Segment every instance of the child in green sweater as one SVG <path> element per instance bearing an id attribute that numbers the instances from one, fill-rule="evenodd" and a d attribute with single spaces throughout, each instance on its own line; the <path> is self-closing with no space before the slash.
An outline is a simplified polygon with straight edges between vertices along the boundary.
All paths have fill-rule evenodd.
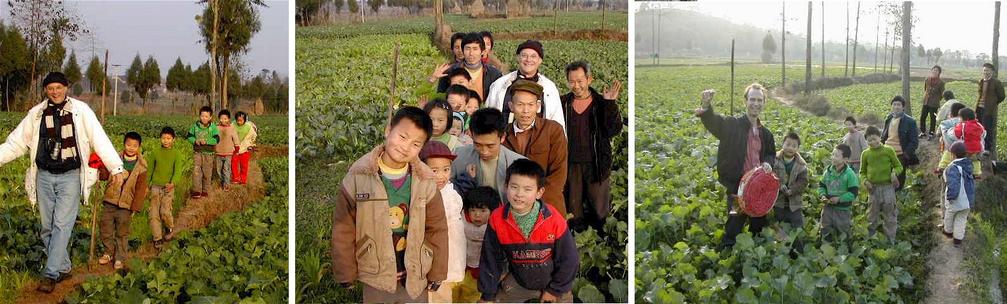
<path id="1" fill-rule="evenodd" d="M 199 116 L 199 120 L 190 127 L 188 134 L 187 139 L 193 146 L 194 156 L 193 154 L 192 191 L 191 198 L 196 199 L 208 196 L 208 192 L 211 186 L 211 178 L 213 174 L 215 155 L 215 146 L 220 140 L 220 135 L 219 130 L 216 124 L 212 122 L 212 108 L 205 106 L 200 109 Z"/>
<path id="2" fill-rule="evenodd" d="M 831 158 L 831 164 L 826 170 L 819 184 L 818 193 L 825 205 L 822 211 L 820 220 L 821 226 L 820 236 L 827 241 L 835 239 L 837 235 L 844 235 L 849 236 L 851 232 L 852 214 L 852 203 L 858 194 L 859 186 L 859 179 L 852 167 L 848 163 L 853 150 L 845 144 L 839 144 L 833 151 Z"/>
<path id="3" fill-rule="evenodd" d="M 872 126 L 866 130 L 866 137 L 869 148 L 862 152 L 860 174 L 864 180 L 864 184 L 869 192 L 869 210 L 868 214 L 869 226 L 869 231 L 872 236 L 876 233 L 878 226 L 884 226 L 884 232 L 889 240 L 894 240 L 896 235 L 898 210 L 896 202 L 895 190 L 899 186 L 898 173 L 902 171 L 903 167 L 894 149 L 881 143 L 881 137 L 880 130 Z"/>
<path id="4" fill-rule="evenodd" d="M 182 153 L 172 147 L 176 135 L 174 130 L 170 127 L 164 127 L 160 134 L 161 146 L 149 152 L 146 157 L 149 165 L 150 202 L 149 219 L 155 248 L 160 248 L 164 239 L 170 240 L 174 236 L 173 225 L 172 205 L 174 198 L 174 187 L 181 180 L 183 169 Z M 165 235 L 164 228 L 169 232 Z"/>

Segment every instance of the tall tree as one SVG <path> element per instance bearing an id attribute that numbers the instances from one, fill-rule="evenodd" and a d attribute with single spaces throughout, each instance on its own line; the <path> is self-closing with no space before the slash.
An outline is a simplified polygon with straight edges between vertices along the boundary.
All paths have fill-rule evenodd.
<path id="1" fill-rule="evenodd" d="M 374 14 L 378 14 L 377 13 L 380 7 L 384 4 L 384 0 L 367 0 L 369 6 Z"/>
<path id="2" fill-rule="evenodd" d="M 997 71 L 999 68 L 998 51 L 999 39 L 1000 3 L 998 0 L 995 4 L 994 29 L 993 38 L 993 48 L 992 53 L 993 61 L 992 63 L 996 69 L 993 69 L 994 77 L 997 77 Z M 995 130 L 996 121 L 994 118 L 994 129 L 989 135 L 993 137 L 990 143 L 990 147 L 987 147 L 987 151 L 991 151 L 991 155 L 993 159 L 999 159 L 998 156 L 996 146 L 997 146 L 996 135 L 997 130 Z M 996 117 L 996 113 L 992 114 Z"/>
<path id="3" fill-rule="evenodd" d="M 912 103 L 910 96 L 910 77 L 909 73 L 910 65 L 910 51 L 912 42 L 911 38 L 912 20 L 911 14 L 912 10 L 912 2 L 908 1 L 903 1 L 902 18 L 902 42 L 901 61 L 902 89 L 902 94 L 906 101 L 905 112 L 911 113 Z"/>
<path id="4" fill-rule="evenodd" d="M 811 45 L 812 35 L 812 1 L 808 1 L 807 6 L 807 12 L 808 16 L 807 21 L 806 54 L 806 60 L 805 83 L 805 94 L 810 96 L 811 84 L 810 86 L 812 73 L 811 67 L 812 49 Z"/>
<path id="5" fill-rule="evenodd" d="M 786 65 L 785 60 L 786 46 L 785 42 L 786 34 L 786 28 L 785 24 L 786 20 L 785 9 L 785 0 L 782 4 L 781 21 L 782 21 L 781 32 L 781 82 L 785 87 L 786 83 Z"/>
<path id="6" fill-rule="evenodd" d="M 849 18 L 850 20 L 849 11 L 849 2 L 846 2 L 846 25 L 845 29 L 846 33 L 846 39 L 844 40 L 845 46 L 845 58 L 844 73 L 844 77 L 848 77 L 849 75 Z"/>
<path id="7" fill-rule="evenodd" d="M 881 17 L 880 9 L 877 9 L 877 13 L 876 30 L 875 49 L 874 56 L 874 72 L 877 73 L 878 63 L 878 54 L 879 41 L 878 41 L 880 33 L 880 15 Z"/>
<path id="8" fill-rule="evenodd" d="M 762 43 L 763 52 L 762 55 L 762 61 L 765 63 L 770 63 L 774 54 L 776 50 L 776 44 L 771 34 L 767 31 Z"/>
<path id="9" fill-rule="evenodd" d="M 77 36 L 89 32 L 80 25 L 76 14 L 67 10 L 61 0 L 8 0 L 7 3 L 14 27 L 23 35 L 30 58 L 31 68 L 29 74 L 31 93 L 33 99 L 36 95 L 38 76 L 52 70 L 60 69 L 65 51 L 62 47 L 62 39 L 76 40 Z M 53 60 L 58 56 L 59 58 L 58 64 L 53 64 Z M 58 40 L 55 44 L 52 40 Z"/>
<path id="10" fill-rule="evenodd" d="M 4 54 L 0 58 L 0 86 L 2 86 L 2 94 L 0 94 L 2 102 L 3 110 L 10 111 L 10 104 L 14 99 L 15 93 L 26 88 L 30 82 L 29 69 L 30 71 L 29 52 L 26 43 L 23 37 L 16 27 L 6 25 L 0 21 L 0 53 Z"/>
<path id="11" fill-rule="evenodd" d="M 206 44 L 207 50 L 211 52 L 212 68 L 218 73 L 211 73 L 211 78 L 220 75 L 221 101 L 221 107 L 228 108 L 228 73 L 232 56 L 237 56 L 247 52 L 251 39 L 261 28 L 261 23 L 256 6 L 266 6 L 263 0 L 231 0 L 227 1 L 215 0 L 203 0 L 213 2 L 204 11 L 202 16 L 216 16 L 212 18 L 202 18 L 198 20 L 203 40 Z"/>
<path id="12" fill-rule="evenodd" d="M 105 79 L 106 75 L 104 73 L 102 64 L 98 56 L 94 56 L 90 61 L 87 68 L 86 72 L 86 76 L 88 80 L 89 84 L 89 90 L 92 92 L 98 92 L 101 88 L 101 82 Z"/>
<path id="13" fill-rule="evenodd" d="M 825 51 L 826 47 L 825 40 L 825 6 L 825 2 L 821 0 L 821 23 L 822 27 L 821 42 L 821 77 L 824 78 L 825 76 Z"/>
<path id="14" fill-rule="evenodd" d="M 186 72 L 185 67 L 180 58 L 177 58 L 175 62 L 169 69 L 165 79 L 165 85 L 167 90 L 172 91 L 184 90 L 185 86 L 184 82 L 190 76 Z"/>
<path id="15" fill-rule="evenodd" d="M 854 40 L 853 53 L 852 76 L 856 78 L 856 66 L 858 46 L 859 29 L 860 11 L 860 6 L 861 4 L 858 0 L 857 4 L 856 17 L 855 25 Z"/>
<path id="16" fill-rule="evenodd" d="M 69 81 L 72 86 L 78 84 L 82 77 L 81 68 L 76 58 L 75 51 L 72 51 L 63 70 Z"/>
<path id="17" fill-rule="evenodd" d="M 126 76 L 126 80 L 137 94 L 142 98 L 146 98 L 146 86 L 144 75 L 144 69 L 143 62 L 139 54 L 137 54 L 132 62 L 130 66 L 127 70 Z M 129 100 L 125 100 L 124 102 L 129 102 Z"/>

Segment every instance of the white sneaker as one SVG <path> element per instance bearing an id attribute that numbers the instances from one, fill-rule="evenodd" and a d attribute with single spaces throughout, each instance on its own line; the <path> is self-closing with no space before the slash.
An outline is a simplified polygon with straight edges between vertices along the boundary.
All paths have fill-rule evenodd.
<path id="1" fill-rule="evenodd" d="M 122 261 L 115 261 L 113 267 L 115 270 L 119 270 L 124 268 Z"/>

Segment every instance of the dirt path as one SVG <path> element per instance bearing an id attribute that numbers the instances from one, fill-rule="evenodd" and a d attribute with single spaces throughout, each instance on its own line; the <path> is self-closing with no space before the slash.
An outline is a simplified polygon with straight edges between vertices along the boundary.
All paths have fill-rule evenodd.
<path id="1" fill-rule="evenodd" d="M 216 186 L 211 190 L 209 197 L 194 200 L 189 198 L 181 209 L 176 212 L 175 217 L 176 230 L 179 234 L 189 230 L 196 230 L 205 227 L 224 213 L 241 210 L 262 199 L 265 195 L 265 185 L 261 169 L 256 161 L 251 161 L 247 185 L 231 187 L 222 189 Z M 22 289 L 16 303 L 60 303 L 68 295 L 74 292 L 80 284 L 95 277 L 110 275 L 114 272 L 111 265 L 98 265 L 96 258 L 89 270 L 87 265 L 74 265 L 71 278 L 58 284 L 52 293 L 47 294 L 36 291 L 39 282 L 33 282 Z M 153 247 L 149 240 L 144 240 L 143 244 L 134 252 L 130 252 L 130 257 L 136 257 L 146 262 L 158 255 L 159 251 Z M 276 154 L 285 154 L 286 149 L 272 149 L 266 153 L 262 153 L 262 157 L 256 154 L 255 158 L 266 157 Z M 75 248 L 71 250 L 87 250 L 80 248 Z M 123 270 L 124 274 L 128 272 L 128 268 Z"/>

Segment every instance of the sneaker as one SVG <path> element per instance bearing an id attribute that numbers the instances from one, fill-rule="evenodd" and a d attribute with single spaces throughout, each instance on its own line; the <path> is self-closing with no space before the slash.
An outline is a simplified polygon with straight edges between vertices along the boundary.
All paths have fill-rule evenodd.
<path id="1" fill-rule="evenodd" d="M 209 196 L 208 192 L 201 192 L 200 196 L 203 197 L 207 197 Z"/>
<path id="2" fill-rule="evenodd" d="M 103 254 L 99 259 L 99 264 L 101 265 L 105 265 L 109 263 L 112 259 L 110 255 L 108 254 Z"/>
<path id="3" fill-rule="evenodd" d="M 118 260 L 114 262 L 113 268 L 116 270 L 120 270 L 124 268 L 123 262 Z"/>
<path id="4" fill-rule="evenodd" d="M 153 247 L 156 249 L 160 249 L 162 248 L 163 240 L 156 240 L 154 241 L 153 242 Z"/>
<path id="5" fill-rule="evenodd" d="M 941 231 L 947 238 L 953 238 L 953 234 L 945 231 L 944 232 L 943 227 Z M 956 242 L 960 242 L 960 240 L 955 240 Z"/>
<path id="6" fill-rule="evenodd" d="M 68 272 L 64 273 L 60 273 L 57 279 L 56 280 L 57 283 L 60 282 L 64 281 L 71 278 L 72 277 L 72 273 Z"/>
<path id="7" fill-rule="evenodd" d="M 37 291 L 45 293 L 50 293 L 54 290 L 56 282 L 56 280 L 49 278 L 43 278 L 39 286 L 38 285 Z"/>
<path id="8" fill-rule="evenodd" d="M 927 134 L 925 132 L 921 132 L 918 137 L 921 138 L 927 137 Z"/>
<path id="9" fill-rule="evenodd" d="M 167 233 L 164 238 L 165 240 L 169 240 L 169 241 L 173 239 L 175 234 L 174 230 L 171 228 L 169 228 Z"/>
<path id="10" fill-rule="evenodd" d="M 199 192 L 192 192 L 190 197 L 193 199 L 197 199 L 201 198 L 201 193 Z"/>
<path id="11" fill-rule="evenodd" d="M 954 247 L 956 248 L 960 248 L 962 243 L 962 240 L 960 239 L 955 239 L 954 242 Z"/>

